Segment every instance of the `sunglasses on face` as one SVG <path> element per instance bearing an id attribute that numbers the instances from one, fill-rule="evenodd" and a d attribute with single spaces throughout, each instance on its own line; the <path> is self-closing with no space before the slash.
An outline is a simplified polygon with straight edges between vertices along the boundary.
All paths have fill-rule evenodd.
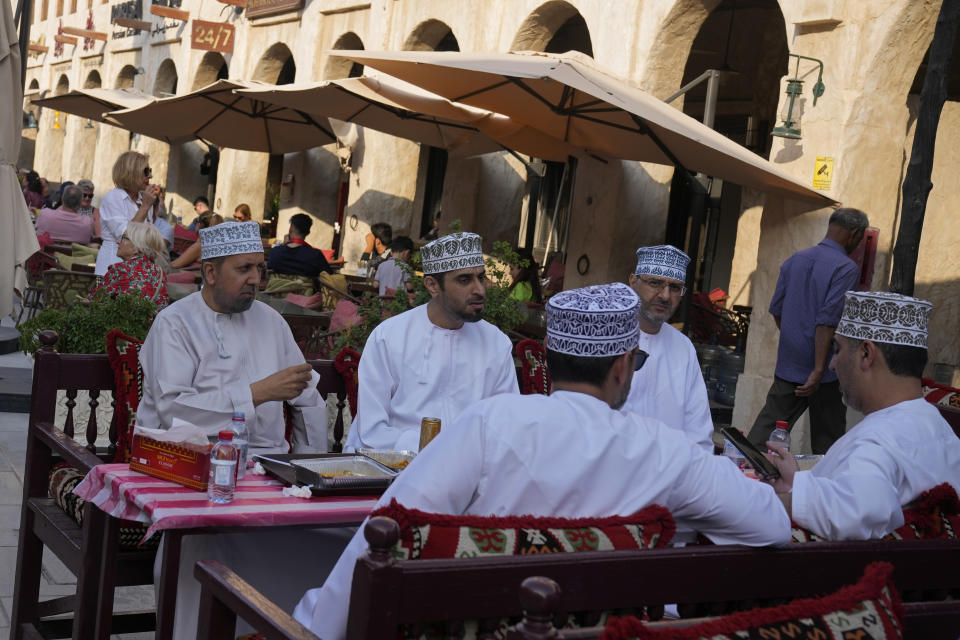
<path id="1" fill-rule="evenodd" d="M 90 193 L 83 193 L 83 198 L 89 199 L 93 197 L 94 194 L 92 192 Z"/>
<path id="2" fill-rule="evenodd" d="M 634 366 L 634 371 L 640 370 L 643 366 L 649 354 L 646 352 L 636 347 L 633 353 L 635 357 Z"/>
<path id="3" fill-rule="evenodd" d="M 144 176 L 148 178 L 152 177 L 152 168 L 148 167 L 144 169 Z"/>

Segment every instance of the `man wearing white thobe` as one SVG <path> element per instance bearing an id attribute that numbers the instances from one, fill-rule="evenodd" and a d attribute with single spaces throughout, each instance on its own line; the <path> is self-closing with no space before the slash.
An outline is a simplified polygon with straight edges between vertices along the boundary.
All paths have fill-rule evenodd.
<path id="1" fill-rule="evenodd" d="M 868 539 L 882 537 L 904 524 L 902 509 L 924 492 L 947 481 L 960 493 L 960 441 L 935 407 L 922 398 L 921 377 L 927 358 L 927 331 L 930 302 L 886 292 L 847 292 L 843 315 L 833 337 L 835 352 L 829 366 L 836 373 L 845 404 L 863 413 L 866 417 L 831 446 L 823 458 L 811 471 L 797 471 L 794 456 L 777 444 L 767 443 L 774 452 L 767 456 L 781 471 L 781 478 L 773 483 L 797 524 L 829 540 Z"/>
<path id="2" fill-rule="evenodd" d="M 707 392 L 695 350 L 690 340 L 667 322 L 674 313 L 682 299 L 689 258 L 684 252 L 670 245 L 643 247 L 637 250 L 638 262 L 634 273 L 629 277 L 629 283 L 640 299 L 639 319 L 640 333 L 639 348 L 649 354 L 645 365 L 635 373 L 631 392 L 622 410 L 659 420 L 670 427 L 682 431 L 690 440 L 709 452 L 713 451 L 713 427 Z"/>
<path id="3" fill-rule="evenodd" d="M 671 510 L 680 530 L 699 530 L 717 542 L 756 545 L 787 544 L 790 536 L 790 522 L 771 487 L 747 478 L 727 460 L 691 446 L 682 434 L 652 419 L 617 411 L 627 397 L 635 368 L 645 355 L 637 349 L 637 297 L 626 284 L 616 283 L 560 292 L 548 301 L 547 356 L 554 387 L 552 395 L 502 395 L 473 404 L 439 434 L 397 479 L 380 500 L 381 507 L 395 499 L 407 508 L 457 515 L 529 515 L 577 518 L 632 514 L 648 505 L 659 504 Z M 344 639 L 354 564 L 367 545 L 360 528 L 322 588 L 307 592 L 293 616 L 325 640 Z"/>
<path id="4" fill-rule="evenodd" d="M 421 420 L 425 417 L 439 418 L 445 426 L 468 405 L 483 398 L 502 393 L 519 393 L 510 339 L 502 332 L 482 319 L 486 288 L 481 236 L 470 233 L 454 233 L 427 244 L 421 250 L 425 285 L 432 297 L 430 302 L 388 319 L 376 327 L 367 340 L 359 365 L 357 412 L 346 441 L 347 451 L 360 447 L 418 451 Z"/>
<path id="5" fill-rule="evenodd" d="M 177 418 L 213 434 L 230 426 L 232 413 L 243 411 L 250 434 L 250 453 L 286 452 L 282 401 L 293 404 L 295 417 L 294 444 L 306 450 L 326 451 L 326 410 L 316 389 L 317 375 L 305 361 L 282 317 L 268 306 L 255 300 L 265 263 L 257 222 L 228 222 L 201 231 L 204 288 L 158 313 L 139 354 L 144 373 L 144 387 L 136 424 L 152 428 L 170 428 Z M 354 530 L 343 528 L 318 531 L 253 532 L 189 536 L 183 538 L 179 569 L 174 636 L 177 640 L 195 638 L 200 586 L 192 576 L 193 565 L 201 558 L 214 558 L 227 563 L 278 602 L 286 601 L 291 607 L 305 587 L 292 584 L 298 574 L 294 569 L 307 563 L 323 574 L 333 563 Z M 162 556 L 159 552 L 154 571 L 158 582 Z M 275 580 L 278 571 L 287 576 L 284 581 Z M 296 558 L 287 552 L 297 548 Z"/>

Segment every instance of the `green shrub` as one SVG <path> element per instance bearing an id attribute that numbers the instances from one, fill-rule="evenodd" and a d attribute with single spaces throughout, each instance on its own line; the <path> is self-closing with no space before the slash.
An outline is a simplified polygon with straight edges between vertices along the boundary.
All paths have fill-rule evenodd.
<path id="1" fill-rule="evenodd" d="M 145 338 L 156 312 L 156 304 L 140 296 L 124 294 L 113 297 L 100 290 L 89 304 L 81 302 L 71 305 L 67 310 L 49 309 L 40 312 L 33 318 L 18 325 L 20 333 L 20 349 L 27 354 L 33 354 L 42 347 L 38 335 L 42 330 L 53 330 L 60 336 L 55 348 L 61 353 L 106 353 L 105 335 L 112 329 L 118 329 L 127 335 L 141 340 Z"/>

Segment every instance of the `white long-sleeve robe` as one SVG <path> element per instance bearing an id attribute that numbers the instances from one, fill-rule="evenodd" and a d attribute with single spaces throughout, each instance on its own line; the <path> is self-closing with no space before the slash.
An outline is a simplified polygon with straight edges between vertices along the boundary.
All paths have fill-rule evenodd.
<path id="1" fill-rule="evenodd" d="M 519 393 L 510 339 L 487 321 L 465 323 L 459 330 L 442 329 L 430 321 L 424 304 L 385 321 L 375 328 L 366 342 L 358 370 L 358 408 L 345 445 L 348 450 L 363 447 L 417 451 L 419 444 L 419 429 L 423 417 L 439 417 L 444 427 L 467 406 L 481 399 L 502 393 Z"/>
<path id="2" fill-rule="evenodd" d="M 639 348 L 649 354 L 642 368 L 634 374 L 630 393 L 622 410 L 657 419 L 672 428 L 680 430 L 691 440 L 709 452 L 713 451 L 713 426 L 707 392 L 694 347 L 688 338 L 672 326 L 664 323 L 658 333 L 652 335 L 641 330 Z"/>
<path id="3" fill-rule="evenodd" d="M 552 516 L 574 518 L 632 514 L 653 503 L 669 508 L 680 529 L 701 531 L 718 543 L 740 543 L 759 546 L 788 543 L 790 535 L 790 520 L 771 486 L 747 478 L 723 457 L 709 455 L 691 444 L 681 433 L 654 420 L 616 411 L 597 398 L 581 393 L 558 391 L 549 396 L 502 395 L 475 403 L 455 420 L 404 470 L 378 503 L 385 506 L 393 497 L 406 507 L 446 514 Z M 325 640 L 344 639 L 354 563 L 367 547 L 361 526 L 322 587 L 306 592 L 293 616 Z"/>
<path id="4" fill-rule="evenodd" d="M 128 193 L 121 188 L 117 187 L 107 192 L 102 198 L 100 206 L 101 232 L 102 243 L 97 255 L 95 270 L 96 275 L 104 275 L 111 264 L 122 263 L 122 259 L 117 256 L 118 245 L 127 225 L 136 214 L 139 208 L 137 201 L 131 199 Z M 147 222 L 153 222 L 153 208 L 147 212 Z"/>
<path id="5" fill-rule="evenodd" d="M 935 407 L 922 398 L 899 403 L 885 409 L 871 413 L 832 445 L 824 457 L 812 470 L 796 472 L 792 492 L 793 519 L 801 526 L 830 540 L 867 539 L 882 537 L 903 524 L 902 508 L 927 490 L 948 481 L 960 494 L 960 441 Z"/>
<path id="6" fill-rule="evenodd" d="M 255 300 L 246 312 L 230 314 L 216 313 L 206 303 L 199 291 L 169 306 L 157 315 L 140 352 L 140 359 L 144 372 L 144 390 L 137 414 L 137 424 L 148 428 L 170 428 L 175 417 L 202 428 L 211 436 L 229 426 L 233 412 L 243 412 L 250 432 L 249 447 L 255 453 L 287 451 L 282 402 L 265 402 L 254 408 L 250 384 L 288 367 L 305 362 L 286 322 L 278 313 L 267 305 Z M 302 412 L 305 433 L 298 428 L 295 432 L 297 448 L 312 451 L 327 451 L 325 403 L 315 388 L 320 376 L 312 371 L 311 383 L 291 404 Z"/>

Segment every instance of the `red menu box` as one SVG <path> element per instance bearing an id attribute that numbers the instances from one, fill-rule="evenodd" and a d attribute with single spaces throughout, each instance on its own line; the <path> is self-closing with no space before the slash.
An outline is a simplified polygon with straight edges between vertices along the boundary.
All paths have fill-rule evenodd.
<path id="1" fill-rule="evenodd" d="M 187 443 L 183 444 L 163 442 L 139 435 L 134 435 L 131 450 L 130 469 L 167 480 L 201 491 L 206 491 L 208 484 L 211 444 L 202 445 Z"/>

